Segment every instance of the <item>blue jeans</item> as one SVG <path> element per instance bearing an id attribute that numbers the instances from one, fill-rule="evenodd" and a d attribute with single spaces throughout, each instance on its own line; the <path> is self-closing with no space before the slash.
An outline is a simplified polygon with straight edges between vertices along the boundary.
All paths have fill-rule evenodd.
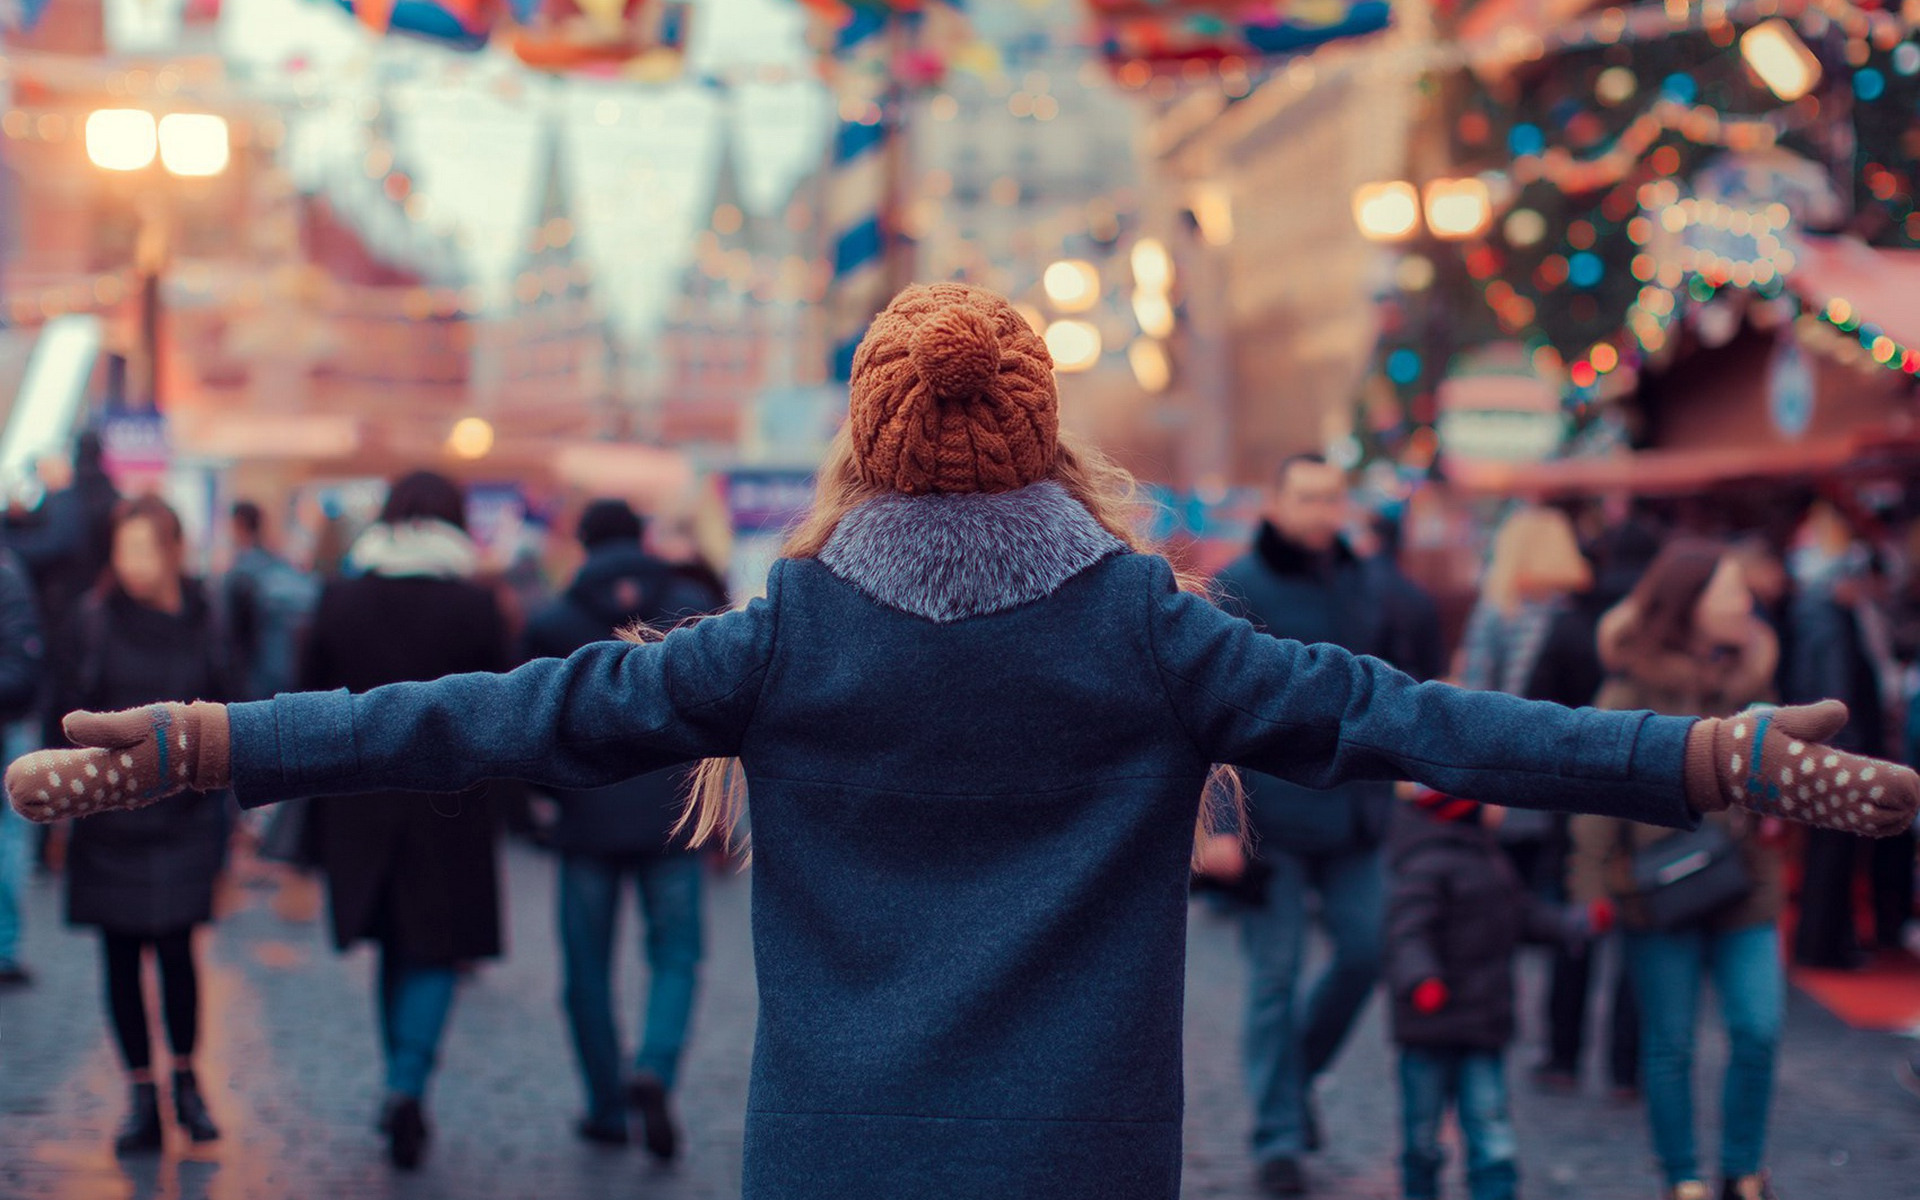
<path id="1" fill-rule="evenodd" d="M 614 940 L 624 876 L 634 876 L 644 925 L 644 952 L 650 973 L 635 1069 L 656 1075 L 670 1089 L 674 1086 L 692 1012 L 702 951 L 701 866 L 696 856 L 679 855 L 622 861 L 581 854 L 563 855 L 559 873 L 559 919 L 565 979 L 563 999 L 587 1097 L 589 1119 L 610 1122 L 624 1119 L 620 1038 L 613 1011 Z"/>
<path id="2" fill-rule="evenodd" d="M 1518 1183 L 1517 1140 L 1508 1109 L 1503 1055 L 1493 1051 L 1404 1047 L 1400 1050 L 1399 1073 L 1403 1121 L 1403 1187 L 1406 1200 L 1435 1200 L 1439 1195 L 1439 1176 L 1446 1156 L 1439 1142 L 1441 1124 L 1449 1104 L 1455 1107 L 1466 1151 L 1468 1184 L 1471 1200 L 1513 1200 Z"/>
<path id="3" fill-rule="evenodd" d="M 1701 979 L 1711 975 L 1729 1040 L 1730 1054 L 1723 1087 L 1721 1169 L 1727 1179 L 1753 1174 L 1761 1169 L 1777 1049 L 1784 1016 L 1785 987 L 1778 927 L 1771 923 L 1728 932 L 1627 933 L 1627 957 L 1642 1015 L 1642 1081 L 1655 1150 L 1669 1185 L 1700 1178 L 1695 1141 L 1692 1074 Z"/>
<path id="4" fill-rule="evenodd" d="M 454 998 L 458 974 L 454 968 L 406 962 L 389 947 L 382 946 L 377 997 L 386 1067 L 386 1088 L 390 1094 L 422 1099 L 437 1059 L 438 1048 Z"/>
<path id="5" fill-rule="evenodd" d="M 24 894 L 32 868 L 32 826 L 26 819 L 13 812 L 10 804 L 0 803 L 0 965 L 17 964 Z M 37 731 L 29 722 L 21 721 L 4 727 L 4 757 L 8 763 L 37 747 Z"/>
<path id="6" fill-rule="evenodd" d="M 1381 962 L 1385 895 L 1381 853 L 1373 848 L 1310 856 L 1294 855 L 1271 845 L 1261 851 L 1273 871 L 1264 905 L 1243 915 L 1241 944 L 1249 965 L 1249 994 L 1243 1052 L 1255 1123 L 1252 1148 L 1258 1161 L 1297 1157 L 1305 1152 L 1306 1097 L 1314 1079 L 1329 1066 L 1372 993 Z M 1296 1002 L 1308 926 L 1308 892 L 1320 894 L 1320 918 L 1332 942 L 1332 959 L 1310 990 L 1303 1009 Z"/>

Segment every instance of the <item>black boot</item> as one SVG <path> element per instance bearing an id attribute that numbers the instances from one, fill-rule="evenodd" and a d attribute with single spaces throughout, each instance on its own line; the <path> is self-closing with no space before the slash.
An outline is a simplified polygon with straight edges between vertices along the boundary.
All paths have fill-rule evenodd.
<path id="1" fill-rule="evenodd" d="M 660 1162 L 672 1161 L 678 1150 L 678 1132 L 671 1114 L 667 1089 L 661 1079 L 651 1071 L 640 1071 L 631 1078 L 628 1085 L 629 1104 L 638 1110 L 642 1124 L 644 1143 L 649 1152 Z"/>
<path id="2" fill-rule="evenodd" d="M 132 1085 L 130 1092 L 130 1111 L 115 1139 L 115 1151 L 120 1154 L 150 1153 L 162 1149 L 163 1133 L 158 1103 L 157 1086 L 152 1082 L 140 1082 Z"/>
<path id="3" fill-rule="evenodd" d="M 418 1169 L 424 1156 L 429 1133 L 421 1103 L 416 1097 L 396 1096 L 388 1102 L 381 1124 L 387 1136 L 390 1162 L 398 1169 L 409 1171 Z"/>
<path id="4" fill-rule="evenodd" d="M 196 1078 L 192 1071 L 175 1071 L 173 1078 L 173 1096 L 175 1120 L 196 1144 L 216 1141 L 221 1134 L 212 1120 L 204 1100 L 199 1091 Z"/>

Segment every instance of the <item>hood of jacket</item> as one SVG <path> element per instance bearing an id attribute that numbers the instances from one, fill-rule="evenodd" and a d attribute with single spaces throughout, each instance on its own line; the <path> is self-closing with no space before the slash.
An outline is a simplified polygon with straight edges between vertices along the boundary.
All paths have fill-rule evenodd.
<path id="1" fill-rule="evenodd" d="M 463 530 L 441 521 L 418 521 L 399 524 L 375 523 L 354 542 L 347 558 L 350 571 L 392 578 L 470 579 L 479 571 L 480 557 L 478 547 Z"/>
<path id="2" fill-rule="evenodd" d="M 610 628 L 652 615 L 662 605 L 675 580 L 670 566 L 636 545 L 605 545 L 592 550 L 565 593 L 565 599 L 595 621 Z"/>
<path id="3" fill-rule="evenodd" d="M 1055 481 L 1043 481 L 1006 493 L 887 495 L 858 506 L 840 521 L 819 559 L 835 575 L 879 603 L 941 624 L 1010 609 L 1050 595 L 1071 577 L 1127 547 Z"/>

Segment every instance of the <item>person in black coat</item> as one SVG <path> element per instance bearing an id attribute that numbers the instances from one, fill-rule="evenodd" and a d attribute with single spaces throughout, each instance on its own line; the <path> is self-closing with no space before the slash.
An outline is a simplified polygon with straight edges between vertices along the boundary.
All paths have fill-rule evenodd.
<path id="1" fill-rule="evenodd" d="M 1250 771 L 1244 781 L 1258 858 L 1243 872 L 1235 837 L 1216 838 L 1213 852 L 1221 857 L 1203 873 L 1217 877 L 1265 878 L 1264 895 L 1242 909 L 1242 947 L 1250 966 L 1244 1057 L 1254 1117 L 1252 1140 L 1260 1187 L 1266 1195 L 1299 1195 L 1308 1187 L 1300 1158 L 1321 1145 L 1312 1103 L 1314 1081 L 1330 1067 L 1377 984 L 1385 892 L 1380 848 L 1393 803 L 1389 783 L 1353 780 L 1325 790 Z M 1223 569 L 1216 581 L 1224 607 L 1272 636 L 1326 644 L 1381 658 L 1408 672 L 1438 669 L 1442 662 L 1431 604 L 1382 558 L 1357 555 L 1343 536 L 1351 506 L 1345 471 L 1317 456 L 1306 455 L 1282 463 L 1265 518 L 1249 553 Z M 1302 987 L 1308 931 L 1316 916 L 1332 943 L 1332 956 L 1315 981 Z"/>
<path id="2" fill-rule="evenodd" d="M 1868 957 L 1855 932 L 1854 882 L 1863 860 L 1868 869 L 1876 941 L 1881 949 L 1900 949 L 1903 926 L 1913 915 L 1915 841 L 1911 832 L 1880 842 L 1839 831 L 1809 831 L 1804 844 L 1800 915 L 1793 941 L 1793 960 L 1800 966 L 1837 970 L 1859 969 Z M 1788 608 L 1789 654 L 1782 664 L 1782 692 L 1790 703 L 1819 689 L 1848 703 L 1852 720 L 1834 741 L 1852 752 L 1881 756 L 1889 751 L 1881 678 L 1869 649 L 1864 624 L 1872 579 L 1864 574 L 1841 574 L 1836 579 L 1816 581 L 1793 597 Z"/>
<path id="3" fill-rule="evenodd" d="M 46 656 L 41 623 L 31 581 L 17 557 L 0 547 L 0 723 L 4 723 L 9 758 L 37 747 L 36 727 L 26 721 L 40 696 Z M 0 989 L 29 985 L 32 974 L 17 959 L 22 920 L 22 896 L 30 868 L 31 844 L 27 823 L 7 811 L 0 811 Z"/>
<path id="4" fill-rule="evenodd" d="M 1444 1159 L 1438 1136 L 1448 1105 L 1456 1110 L 1466 1150 L 1469 1188 L 1473 1200 L 1512 1200 L 1517 1186 L 1517 1143 L 1508 1110 L 1503 1055 L 1516 1030 L 1512 958 L 1523 939 L 1556 944 L 1586 934 L 1593 921 L 1583 913 L 1568 914 L 1536 898 L 1523 884 L 1484 817 L 1495 812 L 1473 802 L 1422 789 L 1394 815 L 1387 849 L 1394 881 L 1388 906 L 1386 974 L 1391 1000 L 1392 1038 L 1400 1050 L 1399 1071 L 1403 1113 L 1403 1189 L 1408 1200 L 1434 1200 Z"/>
<path id="5" fill-rule="evenodd" d="M 380 945 L 379 982 L 387 1097 L 381 1119 L 393 1163 L 403 1169 L 417 1168 L 429 1136 L 422 1103 L 453 998 L 459 965 L 501 953 L 496 820 L 484 788 L 449 796 L 394 792 L 319 800 L 312 805 L 308 835 L 328 880 L 333 935 L 341 950 L 365 939 Z M 422 471 L 394 483 L 379 520 L 355 542 L 347 564 L 355 574 L 328 585 L 317 604 L 302 662 L 302 684 L 309 689 L 365 688 L 508 667 L 506 622 L 492 592 L 472 582 L 480 558 L 465 530 L 464 498 L 456 483 Z"/>
<path id="6" fill-rule="evenodd" d="M 560 858 L 558 907 L 565 976 L 564 1004 L 587 1095 L 588 1111 L 578 1130 L 588 1141 L 625 1145 L 628 1134 L 620 1075 L 620 1043 L 612 1005 L 613 941 L 623 881 L 631 874 L 641 903 L 649 977 L 641 1043 L 625 1093 L 639 1109 L 649 1150 L 663 1160 L 674 1157 L 678 1139 L 666 1101 L 675 1081 L 695 996 L 697 966 L 702 952 L 699 859 L 671 833 L 682 808 L 685 772 L 661 771 L 603 788 L 554 791 L 561 813 L 551 838 Z M 534 615 L 524 635 L 524 658 L 562 657 L 638 624 L 663 632 L 681 620 L 725 607 L 725 596 L 699 585 L 641 547 L 645 523 L 623 500 L 601 500 L 586 508 L 577 531 L 588 557 L 565 594 Z"/>
<path id="7" fill-rule="evenodd" d="M 162 1134 L 142 976 L 142 958 L 150 948 L 158 961 L 166 1028 L 172 1055 L 175 1118 L 196 1143 L 219 1137 L 200 1094 L 193 1063 L 198 1031 L 198 977 L 191 944 L 192 930 L 212 919 L 215 880 L 224 865 L 228 826 L 223 797 L 187 792 L 144 809 L 75 824 L 66 867 L 68 921 L 100 929 L 110 1021 L 132 1086 L 132 1110 L 115 1143 L 121 1153 L 158 1150 Z M 109 575 L 98 592 L 85 599 L 58 644 L 54 712 L 81 707 L 132 708 L 178 694 L 216 701 L 236 699 L 226 641 L 204 587 L 183 575 L 184 541 L 180 519 L 164 502 L 150 496 L 127 503 L 115 515 Z"/>

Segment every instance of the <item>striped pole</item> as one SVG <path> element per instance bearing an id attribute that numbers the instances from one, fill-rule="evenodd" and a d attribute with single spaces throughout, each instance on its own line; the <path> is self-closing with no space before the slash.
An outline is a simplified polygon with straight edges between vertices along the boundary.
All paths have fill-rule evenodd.
<path id="1" fill-rule="evenodd" d="M 891 59 L 901 17 L 877 5 L 854 6 L 847 24 L 836 32 L 835 49 L 839 120 L 834 142 L 827 195 L 827 219 L 831 238 L 832 270 L 828 312 L 833 378 L 843 381 L 850 379 L 854 355 L 870 319 L 886 305 L 894 285 L 889 260 L 895 222 L 892 210 L 897 194 L 900 89 L 891 76 Z"/>

